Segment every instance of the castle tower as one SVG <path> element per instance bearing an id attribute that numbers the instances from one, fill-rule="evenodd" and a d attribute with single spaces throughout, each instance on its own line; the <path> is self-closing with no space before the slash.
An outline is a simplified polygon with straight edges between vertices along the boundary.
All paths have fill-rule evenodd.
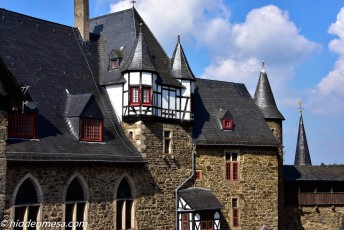
<path id="1" fill-rule="evenodd" d="M 298 133 L 296 149 L 294 164 L 295 165 L 307 165 L 311 166 L 312 165 L 309 151 L 304 124 L 302 114 L 302 109 L 300 112 L 300 116 Z"/>
<path id="2" fill-rule="evenodd" d="M 286 120 L 278 109 L 270 86 L 265 67 L 263 62 L 257 87 L 255 92 L 254 99 L 255 103 L 260 109 L 264 117 L 272 132 L 283 146 L 282 129 L 282 120 Z M 282 149 L 281 152 L 282 155 Z"/>

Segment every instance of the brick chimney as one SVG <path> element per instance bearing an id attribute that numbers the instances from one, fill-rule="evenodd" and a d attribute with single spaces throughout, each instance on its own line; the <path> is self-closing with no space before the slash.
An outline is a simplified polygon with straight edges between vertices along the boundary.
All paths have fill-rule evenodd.
<path id="1" fill-rule="evenodd" d="M 90 30 L 89 21 L 89 0 L 74 0 L 74 26 L 78 28 L 84 41 L 89 41 L 89 34 Z"/>

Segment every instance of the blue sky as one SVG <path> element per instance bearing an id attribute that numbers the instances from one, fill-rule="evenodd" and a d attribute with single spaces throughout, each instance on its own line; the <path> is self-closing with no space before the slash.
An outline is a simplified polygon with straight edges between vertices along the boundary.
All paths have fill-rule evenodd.
<path id="1" fill-rule="evenodd" d="M 337 0 L 325 1 L 303 0 L 223 0 L 137 0 L 136 8 L 170 56 L 177 41 L 177 34 L 181 35 L 182 44 L 195 75 L 199 77 L 245 83 L 253 96 L 263 59 L 266 64 L 266 69 L 279 109 L 285 115 L 284 128 L 285 164 L 293 164 L 294 158 L 299 117 L 297 101 L 301 100 L 304 108 L 303 115 L 313 165 L 344 163 L 344 25 L 344 8 L 343 1 Z M 73 0 L 0 0 L 0 7 L 38 18 L 73 26 Z M 129 0 L 90 0 L 90 13 L 92 18 L 132 6 Z"/>

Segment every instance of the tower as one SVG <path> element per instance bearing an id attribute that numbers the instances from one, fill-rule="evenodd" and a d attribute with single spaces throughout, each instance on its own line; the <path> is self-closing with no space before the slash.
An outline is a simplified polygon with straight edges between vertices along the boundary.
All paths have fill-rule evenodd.
<path id="1" fill-rule="evenodd" d="M 260 72 L 260 75 L 257 87 L 255 93 L 254 97 L 254 101 L 261 111 L 265 119 L 271 130 L 280 143 L 283 145 L 282 130 L 282 121 L 285 119 L 277 107 L 269 81 L 267 75 L 265 68 L 264 62 L 262 62 L 262 68 Z M 282 158 L 282 148 L 280 152 Z"/>
<path id="2" fill-rule="evenodd" d="M 304 124 L 302 115 L 301 102 L 299 102 L 300 108 L 300 116 L 297 141 L 295 156 L 294 165 L 307 165 L 311 166 L 312 165 L 309 151 Z"/>

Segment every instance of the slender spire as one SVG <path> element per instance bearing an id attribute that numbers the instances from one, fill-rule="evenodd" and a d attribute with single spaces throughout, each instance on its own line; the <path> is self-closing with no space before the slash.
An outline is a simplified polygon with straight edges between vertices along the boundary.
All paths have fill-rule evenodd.
<path id="1" fill-rule="evenodd" d="M 174 77 L 175 78 L 180 79 L 184 79 L 193 80 L 196 78 L 195 77 L 189 65 L 186 57 L 180 42 L 180 35 L 178 35 L 177 44 L 174 51 L 171 61 L 172 61 L 172 73 Z"/>
<path id="2" fill-rule="evenodd" d="M 300 117 L 298 133 L 296 150 L 295 157 L 294 165 L 312 165 L 309 151 L 304 124 L 303 120 L 302 113 L 301 101 L 297 102 L 299 103 Z"/>
<path id="3" fill-rule="evenodd" d="M 255 92 L 254 99 L 255 102 L 262 112 L 264 116 L 265 119 L 275 119 L 284 120 L 283 116 L 278 109 L 269 82 L 265 68 L 265 64 L 263 60 L 262 64 L 262 68 L 260 72 L 260 75 L 257 87 Z"/>

